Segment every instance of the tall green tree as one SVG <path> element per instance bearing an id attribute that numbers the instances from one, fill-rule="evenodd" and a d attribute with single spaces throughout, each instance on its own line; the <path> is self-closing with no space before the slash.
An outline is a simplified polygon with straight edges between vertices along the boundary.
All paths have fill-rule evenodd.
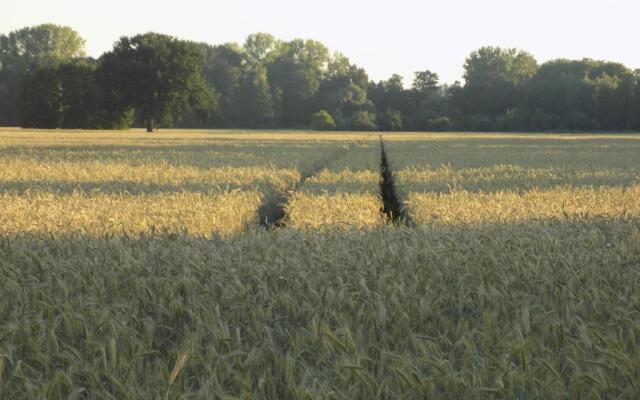
<path id="1" fill-rule="evenodd" d="M 326 110 L 335 117 L 335 121 L 339 129 L 348 129 L 353 116 L 358 112 L 368 109 L 372 107 L 368 99 L 367 94 L 368 76 L 364 70 L 356 65 L 351 63 L 347 57 L 337 51 L 332 55 L 322 76 L 316 99 L 316 104 L 314 108 L 320 110 Z"/>
<path id="2" fill-rule="evenodd" d="M 421 96 L 427 96 L 432 94 L 438 91 L 439 87 L 439 78 L 437 74 L 428 70 L 423 71 L 415 72 L 413 81 L 412 86 L 413 92 Z"/>
<path id="3" fill-rule="evenodd" d="M 79 61 L 61 64 L 57 69 L 57 73 L 62 91 L 62 101 L 63 107 L 62 128 L 84 129 L 99 128 L 103 127 L 101 118 L 102 114 L 102 108 L 101 99 L 102 93 L 95 80 L 95 63 L 84 61 Z"/>
<path id="4" fill-rule="evenodd" d="M 411 93 L 404 86 L 403 77 L 397 74 L 393 74 L 388 80 L 376 83 L 370 82 L 368 90 L 368 94 L 374 106 L 377 116 L 377 124 L 381 128 L 387 130 L 398 130 L 402 128 L 407 115 L 412 113 Z"/>
<path id="5" fill-rule="evenodd" d="M 63 90 L 56 67 L 42 67 L 24 75 L 22 80 L 20 89 L 17 100 L 17 111 L 18 121 L 21 127 L 28 128 L 39 128 L 44 129 L 61 128 L 63 123 L 64 104 L 63 103 Z"/>
<path id="6" fill-rule="evenodd" d="M 209 47 L 205 69 L 205 75 L 208 85 L 214 90 L 218 97 L 218 107 L 216 112 L 215 125 L 225 127 L 250 127 L 254 128 L 272 126 L 275 119 L 274 101 L 269 82 L 268 71 L 266 67 L 273 52 L 279 42 L 271 35 L 263 33 L 249 35 L 242 47 L 234 43 L 217 46 Z"/>
<path id="7" fill-rule="evenodd" d="M 597 61 L 589 59 L 577 60 L 558 59 L 544 63 L 528 85 L 528 108 L 544 115 L 547 122 L 533 128 L 554 129 L 575 129 L 580 130 L 603 129 L 630 129 L 633 125 L 633 110 L 635 78 L 632 71 L 620 64 Z"/>
<path id="8" fill-rule="evenodd" d="M 243 75 L 245 59 L 243 50 L 238 44 L 231 43 L 215 46 L 209 46 L 207 49 L 206 61 L 204 69 L 205 76 L 208 86 L 218 95 L 218 103 L 215 112 L 214 124 L 218 127 L 234 127 L 239 125 L 242 119 L 242 115 L 239 105 L 240 97 L 243 84 Z"/>
<path id="9" fill-rule="evenodd" d="M 192 108 L 210 108 L 215 100 L 204 78 L 205 53 L 196 43 L 180 40 L 171 36 L 155 33 L 148 33 L 130 37 L 123 37 L 114 46 L 112 51 L 104 55 L 101 61 L 101 68 L 112 72 L 104 75 L 114 77 L 113 85 L 118 88 L 122 103 L 134 109 L 137 117 L 144 122 L 148 132 L 152 132 L 157 121 L 169 125 L 180 119 L 185 110 Z"/>
<path id="10" fill-rule="evenodd" d="M 316 111 L 314 105 L 324 71 L 329 60 L 329 51 L 322 43 L 311 40 L 295 39 L 289 42 L 281 42 L 273 52 L 273 56 L 267 65 L 268 75 L 274 100 L 274 107 L 282 125 L 287 127 L 300 126 L 308 126 L 312 112 Z"/>
<path id="11" fill-rule="evenodd" d="M 23 28 L 12 32 L 7 35 L 0 35 L 0 59 L 3 64 L 14 65 L 20 64 L 24 66 L 45 66 L 76 58 L 82 58 L 86 56 L 84 47 L 85 41 L 76 31 L 69 27 L 52 24 L 42 24 L 36 26 Z"/>
<path id="12" fill-rule="evenodd" d="M 338 129 L 505 130 L 565 129 L 584 130 L 604 129 L 609 130 L 640 128 L 640 72 L 630 70 L 621 64 L 594 60 L 554 60 L 539 66 L 529 53 L 516 49 L 484 47 L 470 54 L 465 63 L 465 84 L 441 85 L 436 74 L 428 70 L 416 72 L 411 87 L 406 88 L 399 74 L 378 82 L 370 82 L 366 72 L 340 53 L 331 54 L 320 42 L 297 39 L 284 43 L 267 33 L 251 34 L 242 45 L 233 43 L 214 46 L 183 41 L 169 36 L 152 33 L 123 38 L 95 63 L 85 57 L 82 38 L 69 28 L 46 24 L 0 35 L 0 124 L 16 124 L 16 104 L 22 125 L 36 127 L 121 128 L 130 126 L 134 116 L 151 131 L 155 123 L 193 127 L 305 127 L 329 115 Z"/>
<path id="13" fill-rule="evenodd" d="M 525 87 L 528 82 L 535 74 L 538 68 L 537 62 L 532 55 L 524 51 L 513 48 L 504 49 L 499 47 L 484 47 L 476 51 L 472 52 L 465 62 L 464 67 L 464 74 L 465 84 L 463 90 L 459 93 L 462 97 L 460 103 L 468 114 L 477 114 L 496 115 L 504 112 L 511 108 L 518 107 L 524 100 Z"/>
<path id="14" fill-rule="evenodd" d="M 269 61 L 269 57 L 273 56 L 274 52 L 281 42 L 276 39 L 273 35 L 266 33 L 256 33 L 248 36 L 243 46 L 246 62 L 250 65 L 254 66 L 259 65 L 266 65 Z"/>
<path id="15" fill-rule="evenodd" d="M 246 65 L 243 70 L 241 83 L 237 106 L 240 114 L 240 120 L 236 124 L 252 128 L 269 127 L 274 123 L 275 117 L 275 111 L 266 68 L 259 63 L 254 65 Z"/>
<path id="16" fill-rule="evenodd" d="M 640 69 L 635 69 L 633 73 L 635 81 L 634 92 L 633 120 L 632 127 L 633 129 L 640 130 Z"/>
<path id="17" fill-rule="evenodd" d="M 632 70 L 619 63 L 598 61 L 592 61 L 589 80 L 593 86 L 595 95 L 594 98 L 597 116 L 603 129 L 610 130 L 631 129 L 633 125 L 634 114 L 633 110 L 635 78 Z"/>
<path id="18" fill-rule="evenodd" d="M 442 115 L 447 112 L 445 101 L 446 90 L 440 87 L 438 75 L 428 70 L 415 72 L 411 90 L 411 96 L 413 107 L 410 113 L 412 116 L 411 128 L 415 129 L 442 129 Z"/>
<path id="19" fill-rule="evenodd" d="M 257 33 L 249 36 L 243 46 L 243 57 L 240 93 L 237 106 L 241 112 L 241 125 L 253 128 L 273 126 L 276 116 L 273 97 L 270 86 L 267 67 L 279 43 L 272 35 L 264 33 Z"/>
<path id="20" fill-rule="evenodd" d="M 82 58 L 86 56 L 84 48 L 85 42 L 76 31 L 68 27 L 51 24 L 44 24 L 36 26 L 27 27 L 5 34 L 0 35 L 0 125 L 15 125 L 17 121 L 16 107 L 18 100 L 18 95 L 21 81 L 24 75 L 39 68 L 50 66 L 77 58 Z"/>
<path id="21" fill-rule="evenodd" d="M 124 110 L 117 113 L 113 110 L 107 112 L 110 108 L 106 100 L 109 92 L 99 85 L 96 73 L 96 62 L 85 60 L 75 60 L 69 62 L 41 67 L 26 74 L 21 84 L 17 107 L 20 127 L 90 129 L 128 127 L 131 114 Z"/>

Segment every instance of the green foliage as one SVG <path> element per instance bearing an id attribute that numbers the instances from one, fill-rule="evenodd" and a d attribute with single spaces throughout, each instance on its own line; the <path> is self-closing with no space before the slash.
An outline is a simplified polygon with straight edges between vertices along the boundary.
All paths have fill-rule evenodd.
<path id="1" fill-rule="evenodd" d="M 349 129 L 348 124 L 345 120 L 345 116 L 348 117 L 359 111 L 368 107 L 369 103 L 367 93 L 368 78 L 365 71 L 349 61 L 349 59 L 340 53 L 334 53 L 331 57 L 329 61 L 318 91 L 317 100 L 320 108 L 327 110 L 334 116 L 341 116 L 336 120 L 342 129 Z"/>
<path id="2" fill-rule="evenodd" d="M 110 84 L 119 91 L 121 105 L 135 110 L 137 116 L 143 120 L 148 131 L 152 131 L 157 122 L 169 125 L 181 118 L 185 110 L 190 109 L 213 107 L 214 98 L 206 84 L 203 73 L 205 54 L 201 47 L 194 43 L 176 39 L 170 36 L 154 33 L 148 33 L 131 37 L 123 37 L 114 45 L 114 49 L 102 57 L 100 67 L 108 72 L 104 74 L 114 80 Z"/>
<path id="3" fill-rule="evenodd" d="M 101 91 L 95 80 L 95 64 L 81 61 L 61 64 L 58 68 L 58 72 L 62 94 L 63 111 L 62 122 L 62 127 L 66 128 L 83 129 L 97 128 L 102 126 L 100 119 L 102 109 L 101 96 Z"/>
<path id="4" fill-rule="evenodd" d="M 111 108 L 108 102 L 109 89 L 100 86 L 95 73 L 96 65 L 91 62 L 81 60 L 41 67 L 27 74 L 22 81 L 17 107 L 19 120 L 21 127 L 48 128 L 88 129 L 104 128 L 119 129 L 128 128 L 131 122 L 132 112 L 125 110 L 117 111 Z"/>
<path id="5" fill-rule="evenodd" d="M 62 62 L 66 62 L 76 58 L 85 57 L 84 41 L 77 32 L 68 27 L 51 24 L 43 24 L 37 26 L 27 27 L 11 32 L 7 35 L 0 34 L 0 125 L 15 125 L 18 121 L 17 109 L 20 86 L 23 76 L 39 68 L 52 67 Z M 56 101 L 54 92 L 41 87 L 41 95 L 52 94 L 53 99 L 31 99 L 27 101 L 35 103 L 40 102 L 43 107 L 54 108 Z M 47 123 L 47 125 L 53 122 L 50 117 L 39 117 L 37 124 Z M 39 90 L 34 88 L 34 96 Z M 51 103 L 48 107 L 45 103 Z"/>
<path id="6" fill-rule="evenodd" d="M 428 70 L 424 71 L 416 72 L 411 91 L 412 110 L 409 114 L 410 127 L 419 130 L 449 130 L 452 125 L 449 117 L 445 115 L 449 112 L 447 105 L 450 95 L 449 95 L 447 86 L 440 87 L 438 75 Z"/>
<path id="7" fill-rule="evenodd" d="M 597 61 L 586 59 L 580 61 L 560 59 L 548 62 L 542 65 L 528 86 L 528 106 L 532 109 L 539 109 L 546 113 L 555 115 L 562 119 L 564 128 L 577 130 L 584 129 L 630 129 L 633 124 L 632 105 L 634 101 L 634 77 L 632 72 L 620 64 Z"/>
<path id="8" fill-rule="evenodd" d="M 386 131 L 397 131 L 401 130 L 404 126 L 404 118 L 403 114 L 399 111 L 395 110 L 387 110 L 385 113 L 379 114 L 378 119 L 378 125 L 381 130 Z"/>
<path id="9" fill-rule="evenodd" d="M 222 127 L 243 126 L 242 113 L 243 105 L 240 100 L 240 94 L 244 72 L 245 61 L 243 49 L 239 46 L 235 44 L 225 44 L 223 45 L 206 47 L 206 62 L 204 68 L 204 74 L 208 85 L 218 96 L 218 106 L 214 114 L 214 126 Z"/>
<path id="10" fill-rule="evenodd" d="M 244 43 L 243 48 L 245 55 L 246 61 L 253 66 L 260 65 L 264 65 L 268 62 L 268 58 L 274 55 L 273 51 L 279 46 L 281 42 L 275 39 L 273 35 L 265 33 L 256 33 L 249 36 Z"/>
<path id="11" fill-rule="evenodd" d="M 471 114 L 485 114 L 494 115 L 504 112 L 508 109 L 518 105 L 522 102 L 525 86 L 536 73 L 538 66 L 537 62 L 529 53 L 516 49 L 503 49 L 499 47 L 484 47 L 472 53 L 465 61 L 464 70 L 465 85 L 460 94 L 460 101 L 465 112 Z"/>
<path id="12" fill-rule="evenodd" d="M 309 118 L 314 108 L 314 101 L 319 89 L 323 71 L 329 59 L 329 51 L 322 43 L 311 40 L 294 39 L 290 42 L 280 42 L 273 52 L 272 58 L 267 65 L 269 80 L 273 92 L 277 93 L 275 97 L 276 102 L 275 107 L 282 123 L 286 126 L 308 126 Z"/>
<path id="13" fill-rule="evenodd" d="M 266 67 L 258 64 L 252 67 L 246 67 L 243 72 L 241 84 L 238 98 L 241 109 L 241 116 L 243 125 L 254 128 L 267 127 L 272 125 L 275 118 L 274 101 L 269 84 Z"/>
<path id="14" fill-rule="evenodd" d="M 634 91 L 632 111 L 631 110 L 632 116 L 632 128 L 640 130 L 640 68 L 633 71 L 635 83 L 635 87 Z"/>
<path id="15" fill-rule="evenodd" d="M 21 83 L 21 88 L 18 100 L 18 104 L 17 108 L 19 121 L 22 127 L 33 128 L 57 128 L 62 127 L 64 110 L 63 105 L 63 89 L 55 67 L 43 67 L 24 77 Z"/>
<path id="16" fill-rule="evenodd" d="M 496 130 L 496 125 L 494 121 L 490 116 L 483 114 L 474 114 L 465 118 L 464 121 L 465 130 L 483 132 L 490 132 Z"/>
<path id="17" fill-rule="evenodd" d="M 325 110 L 321 110 L 313 114 L 311 118 L 311 129 L 321 131 L 333 130 L 336 128 L 336 124 L 330 113 Z"/>
<path id="18" fill-rule="evenodd" d="M 517 108 L 513 109 L 507 110 L 507 112 L 497 117 L 495 125 L 497 130 L 510 132 L 517 131 L 521 131 L 526 129 L 527 123 L 526 124 L 527 113 L 520 109 Z"/>
<path id="19" fill-rule="evenodd" d="M 352 117 L 351 122 L 351 129 L 359 131 L 374 131 L 378 130 L 378 126 L 376 123 L 376 116 L 374 113 L 367 111 L 359 111 Z"/>
<path id="20" fill-rule="evenodd" d="M 96 99 L 88 101 L 84 110 L 74 110 L 79 126 L 127 127 L 135 120 L 139 124 L 206 128 L 211 127 L 284 128 L 307 127 L 316 110 L 326 110 L 333 118 L 338 129 L 429 130 L 449 130 L 454 129 L 519 131 L 548 130 L 619 130 L 640 129 L 640 75 L 617 63 L 591 60 L 552 60 L 539 66 L 531 54 L 515 48 L 483 47 L 471 53 L 464 63 L 465 83 L 441 84 L 437 74 L 427 70 L 415 72 L 411 88 L 404 88 L 403 77 L 395 74 L 385 81 L 370 82 L 366 72 L 340 53 L 332 53 L 321 42 L 299 39 L 281 41 L 266 33 L 251 34 L 242 45 L 230 43 L 215 46 L 184 41 L 157 32 L 121 38 L 112 51 L 101 56 L 93 78 L 89 79 L 79 71 L 78 81 L 93 81 L 83 90 L 90 91 L 95 84 L 99 89 L 99 109 L 95 108 Z M 32 74 L 31 80 L 52 80 L 37 68 L 52 68 L 84 56 L 83 40 L 70 28 L 47 24 L 0 35 L 0 124 L 15 124 L 20 82 L 24 74 Z M 25 83 L 25 95 L 20 96 L 21 120 L 24 126 L 68 124 L 53 116 L 61 106 L 53 82 Z M 52 97 L 45 99 L 27 99 L 27 88 L 30 97 L 39 92 Z M 33 121 L 25 120 L 25 116 L 33 116 Z M 82 87 L 67 82 L 68 87 Z M 42 115 L 34 115 L 35 110 L 41 110 Z"/>
<path id="21" fill-rule="evenodd" d="M 415 75 L 412 87 L 414 91 L 422 95 L 428 95 L 432 93 L 437 92 L 439 88 L 439 78 L 437 74 L 427 70 L 425 71 L 415 72 Z"/>
<path id="22" fill-rule="evenodd" d="M 513 48 L 504 49 L 499 47 L 483 47 L 478 50 L 472 52 L 465 62 L 464 68 L 465 70 L 464 77 L 467 84 L 473 86 L 485 86 L 500 85 L 504 83 L 508 83 L 514 85 L 523 85 L 535 74 L 538 68 L 537 62 L 532 55 L 524 51 Z"/>
<path id="23" fill-rule="evenodd" d="M 381 81 L 376 84 L 372 82 L 369 87 L 370 97 L 377 110 L 383 113 L 390 110 L 396 110 L 406 115 L 411 113 L 411 93 L 404 89 L 403 78 L 397 74 L 393 74 L 387 81 Z"/>
<path id="24" fill-rule="evenodd" d="M 431 118 L 427 120 L 427 129 L 435 131 L 450 131 L 455 130 L 455 126 L 453 122 L 448 116 L 444 115 L 440 115 Z"/>
<path id="25" fill-rule="evenodd" d="M 11 32 L 7 35 L 0 35 L 0 63 L 4 66 L 19 66 L 23 68 L 47 66 L 75 58 L 81 58 L 86 56 L 84 48 L 85 40 L 75 31 L 69 27 L 50 24 L 43 24 L 24 28 Z"/>

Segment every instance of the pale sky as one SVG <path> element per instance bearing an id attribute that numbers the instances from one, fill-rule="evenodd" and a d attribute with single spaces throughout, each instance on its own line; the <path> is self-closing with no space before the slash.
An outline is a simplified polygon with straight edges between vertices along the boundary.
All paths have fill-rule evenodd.
<path id="1" fill-rule="evenodd" d="M 533 54 L 540 63 L 558 57 L 581 59 L 585 57 L 621 62 L 632 68 L 640 68 L 640 0 L 448 0 L 436 1 L 322 0 L 318 1 L 290 0 L 239 0 L 219 1 L 183 0 L 179 1 L 123 0 L 94 1 L 90 0 L 5 0 L 0 8 L 0 34 L 23 27 L 48 22 L 72 27 L 85 37 L 88 54 L 95 57 L 110 49 L 119 36 L 155 31 L 187 39 L 217 44 L 228 42 L 243 42 L 247 35 L 257 32 L 268 32 L 285 41 L 298 37 L 320 40 L 333 51 L 340 51 L 366 70 L 373 80 L 385 79 L 395 72 L 403 76 L 406 87 L 410 85 L 415 71 L 428 69 L 439 74 L 443 83 L 462 79 L 464 58 L 473 50 L 485 45 L 522 48 Z"/>

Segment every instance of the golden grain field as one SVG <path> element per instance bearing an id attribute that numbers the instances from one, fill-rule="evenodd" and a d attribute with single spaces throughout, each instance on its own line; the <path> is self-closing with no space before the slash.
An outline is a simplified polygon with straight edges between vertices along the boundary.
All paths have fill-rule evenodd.
<path id="1" fill-rule="evenodd" d="M 380 149 L 378 133 L 227 131 L 41 131 L 0 129 L 0 399 L 149 399 L 207 398 L 222 399 L 637 399 L 640 391 L 640 134 L 522 134 L 384 133 L 385 145 L 398 191 L 414 224 L 391 225 L 380 211 Z M 262 205 L 273 199 L 284 199 L 282 227 L 265 229 L 260 225 Z"/>

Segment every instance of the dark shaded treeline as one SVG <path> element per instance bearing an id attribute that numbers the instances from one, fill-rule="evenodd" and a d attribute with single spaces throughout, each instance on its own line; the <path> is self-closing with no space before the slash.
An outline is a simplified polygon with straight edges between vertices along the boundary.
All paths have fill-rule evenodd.
<path id="1" fill-rule="evenodd" d="M 410 87 L 405 87 L 402 77 L 396 75 L 377 83 L 369 80 L 366 72 L 340 53 L 332 53 L 320 42 L 309 40 L 280 41 L 268 34 L 260 33 L 249 36 L 243 45 L 234 44 L 212 45 L 181 40 L 163 34 L 149 33 L 120 39 L 111 51 L 94 60 L 85 56 L 83 39 L 70 28 L 47 24 L 0 35 L 0 125 L 46 128 L 126 128 L 130 126 L 208 128 L 301 128 L 355 130 L 467 130 L 481 131 L 587 130 L 623 130 L 640 129 L 640 70 L 633 71 L 619 63 L 591 60 L 553 60 L 540 65 L 531 54 L 521 50 L 485 47 L 473 52 L 464 62 L 465 83 L 440 84 L 437 74 L 427 71 L 416 72 Z"/>

